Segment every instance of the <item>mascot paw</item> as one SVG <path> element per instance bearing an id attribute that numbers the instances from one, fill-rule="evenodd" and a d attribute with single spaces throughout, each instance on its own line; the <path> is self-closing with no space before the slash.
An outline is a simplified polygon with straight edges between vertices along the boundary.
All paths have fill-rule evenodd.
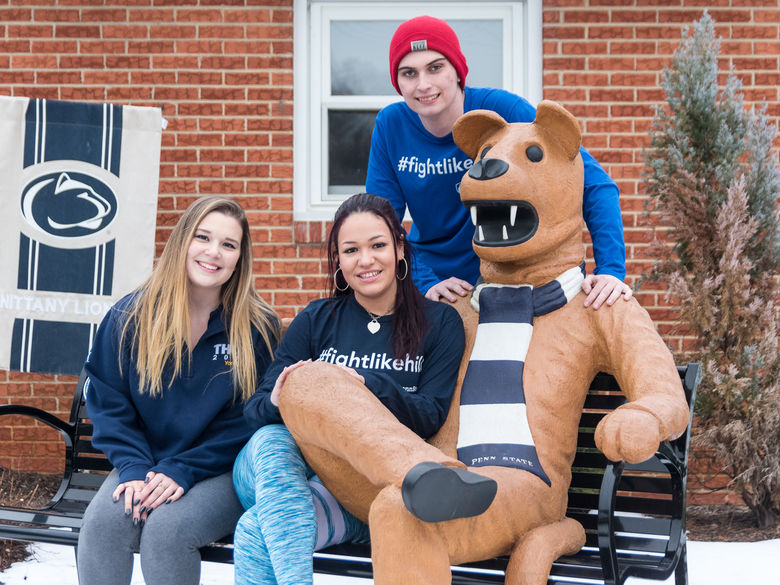
<path id="1" fill-rule="evenodd" d="M 438 522 L 475 516 L 484 513 L 492 502 L 497 492 L 497 484 L 493 479 L 459 468 L 448 467 L 436 462 L 424 462 L 414 466 L 406 475 L 402 484 L 402 496 L 405 507 L 416 517 L 426 522 Z"/>
<path id="2" fill-rule="evenodd" d="M 657 419 L 650 413 L 640 410 L 621 407 L 604 417 L 598 425 L 595 432 L 595 443 L 608 459 L 615 461 L 624 460 L 629 463 L 638 463 L 646 460 L 653 456 L 659 447 L 660 439 L 660 429 Z"/>

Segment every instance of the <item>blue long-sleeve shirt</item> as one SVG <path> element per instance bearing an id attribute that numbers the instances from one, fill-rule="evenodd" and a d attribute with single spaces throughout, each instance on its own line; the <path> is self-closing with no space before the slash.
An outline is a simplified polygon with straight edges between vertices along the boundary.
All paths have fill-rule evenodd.
<path id="1" fill-rule="evenodd" d="M 366 328 L 370 320 L 365 309 L 357 303 L 353 295 L 313 301 L 293 320 L 283 337 L 274 359 L 256 393 L 247 403 L 244 411 L 246 419 L 253 428 L 283 422 L 278 408 L 271 403 L 270 395 L 278 376 L 286 366 L 308 359 L 317 360 L 351 367 L 364 377 L 366 387 L 406 426 L 423 438 L 433 435 L 443 424 L 448 412 L 465 343 L 463 324 L 456 310 L 449 305 L 425 300 L 425 310 L 430 326 L 418 355 L 395 360 L 391 344 L 392 315 L 379 318 L 380 328 L 374 335 Z"/>
<path id="2" fill-rule="evenodd" d="M 474 229 L 467 210 L 460 200 L 459 189 L 461 179 L 468 170 L 463 164 L 471 159 L 456 146 L 451 133 L 443 137 L 435 137 L 425 129 L 418 116 L 403 101 L 386 106 L 378 114 L 371 141 L 366 190 L 389 199 L 400 219 L 408 208 L 413 222 L 408 238 L 416 253 L 412 272 L 415 283 L 423 293 L 442 280 L 454 276 L 475 284 L 479 276 L 479 260 L 472 248 Z M 584 167 L 583 215 L 592 239 L 597 273 L 611 274 L 622 280 L 626 277 L 625 247 L 617 186 L 598 163 L 585 149 L 581 149 Z M 509 122 L 533 122 L 536 114 L 535 108 L 524 99 L 505 90 L 465 87 L 464 112 L 480 109 L 492 110 Z"/>
<path id="3" fill-rule="evenodd" d="M 206 330 L 193 350 L 191 364 L 183 363 L 184 372 L 171 382 L 170 375 L 164 376 L 162 394 L 157 397 L 139 391 L 138 374 L 130 350 L 130 340 L 126 339 L 122 348 L 121 371 L 118 359 L 122 326 L 133 297 L 127 295 L 112 308 L 101 323 L 85 366 L 89 379 L 87 394 L 87 409 L 94 426 L 93 445 L 105 453 L 111 464 L 118 469 L 120 482 L 144 479 L 149 471 L 160 472 L 172 478 L 186 491 L 199 481 L 229 471 L 238 452 L 251 435 L 252 430 L 242 416 L 243 404 L 239 395 L 235 393 L 230 368 L 232 361 L 224 314 L 221 307 L 211 313 Z M 259 332 L 252 330 L 258 376 L 262 377 L 271 360 L 269 352 Z"/>

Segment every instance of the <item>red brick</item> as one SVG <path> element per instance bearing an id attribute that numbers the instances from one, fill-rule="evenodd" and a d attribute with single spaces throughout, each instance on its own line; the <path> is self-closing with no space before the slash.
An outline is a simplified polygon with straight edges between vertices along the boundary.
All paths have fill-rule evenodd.
<path id="1" fill-rule="evenodd" d="M 631 89 L 591 89 L 589 93 L 590 95 L 590 99 L 595 102 L 630 102 L 634 101 L 634 91 Z"/>
<path id="2" fill-rule="evenodd" d="M 49 25 L 8 25 L 6 28 L 7 39 L 19 38 L 23 39 L 42 38 L 52 38 L 54 35 L 54 27 Z"/>
<path id="3" fill-rule="evenodd" d="M 176 45 L 175 41 L 162 40 L 138 41 L 133 41 L 129 40 L 127 44 L 127 54 L 158 54 L 175 53 Z"/>
<path id="4" fill-rule="evenodd" d="M 224 105 L 224 114 L 228 116 L 241 116 L 251 118 L 262 116 L 268 116 L 270 111 L 267 104 L 258 103 L 253 101 L 250 101 L 245 103 L 228 103 Z"/>
<path id="5" fill-rule="evenodd" d="M 0 69 L 0 84 L 33 84 L 35 79 L 35 72 L 31 70 L 23 71 L 9 71 Z"/>
<path id="6" fill-rule="evenodd" d="M 204 22 L 215 23 L 223 21 L 223 12 L 220 10 L 211 9 L 211 10 L 197 8 L 195 9 L 182 9 L 177 11 L 176 16 L 177 22 Z"/>
<path id="7" fill-rule="evenodd" d="M 582 26 L 555 26 L 545 25 L 543 28 L 543 35 L 545 40 L 556 39 L 584 39 L 585 37 L 586 28 Z"/>
<path id="8" fill-rule="evenodd" d="M 290 26 L 278 25 L 257 25 L 259 26 L 248 25 L 246 28 L 246 37 L 253 39 L 286 39 L 292 37 L 292 27 Z"/>
<path id="9" fill-rule="evenodd" d="M 216 131 L 239 132 L 244 132 L 246 125 L 244 118 L 233 118 L 223 117 L 221 118 L 202 118 L 198 120 L 198 129 L 202 131 Z"/>
<path id="10" fill-rule="evenodd" d="M 547 99 L 563 103 L 563 102 L 584 101 L 587 99 L 587 94 L 585 88 L 563 88 L 559 89 L 555 88 L 550 88 L 545 91 L 545 99 Z"/>
<path id="11" fill-rule="evenodd" d="M 609 26 L 590 26 L 587 30 L 587 39 L 622 39 L 633 40 L 635 37 L 633 29 L 631 27 Z"/>
<path id="12" fill-rule="evenodd" d="M 129 73 L 130 83 L 134 85 L 144 85 L 167 84 L 172 85 L 176 83 L 176 76 L 175 72 L 159 71 L 132 71 L 127 73 Z M 190 95 L 186 94 L 186 99 L 190 99 Z"/>
<path id="13" fill-rule="evenodd" d="M 106 97 L 109 101 L 113 101 L 125 103 L 140 100 L 151 100 L 152 96 L 152 88 L 125 87 L 106 88 Z"/>
<path id="14" fill-rule="evenodd" d="M 213 56 L 215 57 L 204 56 L 201 60 L 201 69 L 212 69 L 220 71 L 227 70 L 233 70 L 244 69 L 246 65 L 246 59 L 242 57 Z"/>
<path id="15" fill-rule="evenodd" d="M 271 50 L 271 43 L 267 41 L 260 41 L 252 39 L 245 40 L 224 40 L 224 53 L 228 55 L 232 54 L 249 55 L 270 54 Z"/>
<path id="16" fill-rule="evenodd" d="M 54 36 L 58 38 L 86 38 L 97 39 L 101 37 L 101 27 L 90 24 L 68 25 L 59 24 L 55 26 L 54 32 Z"/>
<path id="17" fill-rule="evenodd" d="M 209 71 L 179 71 L 176 75 L 176 83 L 187 85 L 219 85 L 223 83 L 223 78 L 222 73 Z"/>
<path id="18" fill-rule="evenodd" d="M 79 42 L 70 40 L 45 40 L 37 39 L 32 42 L 30 51 L 35 54 L 50 53 L 57 54 L 61 56 L 65 54 L 74 54 L 78 52 Z M 0 52 L 4 51 L 2 43 L 0 45 Z M 25 41 L 21 41 L 29 47 L 29 42 Z M 8 51 L 11 52 L 26 52 L 24 51 Z"/>
<path id="19" fill-rule="evenodd" d="M 104 55 L 120 54 L 124 53 L 126 44 L 124 41 L 84 40 L 79 41 L 80 52 L 86 54 L 106 54 Z"/>
<path id="20" fill-rule="evenodd" d="M 166 24 L 159 25 L 151 25 L 149 28 L 148 38 L 157 39 L 192 39 L 196 37 L 197 33 L 197 27 L 193 26 L 185 26 L 169 24 Z"/>
<path id="21" fill-rule="evenodd" d="M 57 68 L 57 60 L 56 56 L 42 55 L 44 56 L 32 55 L 13 55 L 11 59 L 11 66 L 15 69 L 34 69 L 38 70 L 55 69 Z"/>
<path id="22" fill-rule="evenodd" d="M 222 42 L 217 40 L 180 40 L 176 42 L 177 54 L 187 54 L 191 53 L 199 55 L 218 54 L 222 54 Z M 196 59 L 194 68 L 198 68 L 197 60 Z"/>
<path id="23" fill-rule="evenodd" d="M 36 74 L 36 82 L 45 85 L 69 85 L 80 84 L 82 81 L 82 75 L 80 72 L 72 71 L 55 71 L 51 72 L 39 71 Z"/>
<path id="24" fill-rule="evenodd" d="M 155 86 L 153 89 L 154 100 L 166 101 L 197 100 L 199 97 L 199 89 L 196 87 L 161 87 Z M 176 73 L 170 72 L 174 75 Z M 221 113 L 221 106 L 219 109 Z M 185 112 L 179 112 L 183 114 Z M 154 73 L 159 74 L 159 72 Z"/>
<path id="25" fill-rule="evenodd" d="M 289 9 L 277 9 L 272 12 L 271 20 L 275 23 L 284 23 L 293 24 L 293 11 Z"/>
<path id="26" fill-rule="evenodd" d="M 658 85 L 658 75 L 654 72 L 618 72 L 609 75 L 610 84 L 614 86 L 627 86 L 631 87 L 654 86 Z"/>
<path id="27" fill-rule="evenodd" d="M 268 178 L 270 175 L 270 169 L 269 165 L 250 164 L 248 165 L 225 165 L 223 168 L 225 177 L 241 177 Z"/>
<path id="28" fill-rule="evenodd" d="M 148 69 L 150 66 L 150 59 L 148 56 L 136 55 L 131 56 L 119 55 L 106 55 L 106 67 L 112 69 Z"/>
<path id="29" fill-rule="evenodd" d="M 224 176 L 224 165 L 209 165 L 200 163 L 198 164 L 184 164 L 176 165 L 176 175 L 184 177 L 189 177 L 193 176 L 215 178 L 220 178 Z"/>
<path id="30" fill-rule="evenodd" d="M 198 28 L 197 37 L 200 38 L 237 39 L 246 38 L 245 30 L 245 26 L 223 25 L 211 26 L 201 25 Z M 252 38 L 256 38 L 254 36 L 248 35 Z"/>
<path id="31" fill-rule="evenodd" d="M 0 21 L 4 22 L 21 21 L 26 22 L 32 20 L 32 10 L 28 9 L 8 8 L 0 9 Z M 39 22 L 44 19 L 37 19 Z"/>
<path id="32" fill-rule="evenodd" d="M 103 38 L 130 39 L 144 39 L 149 38 L 149 30 L 147 26 L 139 25 L 102 25 L 102 34 Z"/>
<path id="33" fill-rule="evenodd" d="M 164 22 L 172 22 L 175 20 L 174 11 L 169 9 L 165 9 L 153 8 L 148 10 L 135 8 L 135 9 L 128 11 L 128 21 L 133 22 L 151 22 L 155 23 Z"/>

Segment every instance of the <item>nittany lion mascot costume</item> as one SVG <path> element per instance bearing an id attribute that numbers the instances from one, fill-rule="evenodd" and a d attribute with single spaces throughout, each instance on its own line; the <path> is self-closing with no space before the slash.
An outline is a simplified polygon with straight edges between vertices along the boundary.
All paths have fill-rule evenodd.
<path id="1" fill-rule="evenodd" d="M 553 561 L 560 555 L 576 552 L 586 541 L 582 525 L 565 516 L 580 415 L 589 384 L 598 371 L 613 373 L 629 401 L 605 417 L 596 429 L 596 444 L 610 460 L 643 461 L 655 454 L 660 442 L 678 437 L 687 426 L 689 412 L 674 361 L 646 313 L 634 299 L 597 310 L 584 307 L 582 221 L 583 163 L 579 152 L 581 136 L 577 121 L 557 103 L 541 102 L 533 124 L 509 124 L 492 112 L 474 110 L 458 119 L 453 132 L 457 145 L 476 161 L 461 183 L 460 195 L 476 224 L 474 248 L 480 258 L 483 283 L 456 304 L 466 328 L 467 345 L 448 419 L 438 434 L 427 443 L 401 424 L 359 382 L 329 364 L 313 363 L 291 372 L 280 398 L 281 414 L 310 465 L 341 503 L 370 526 L 376 585 L 443 585 L 451 583 L 450 565 L 510 554 L 506 584 L 545 585 Z"/>

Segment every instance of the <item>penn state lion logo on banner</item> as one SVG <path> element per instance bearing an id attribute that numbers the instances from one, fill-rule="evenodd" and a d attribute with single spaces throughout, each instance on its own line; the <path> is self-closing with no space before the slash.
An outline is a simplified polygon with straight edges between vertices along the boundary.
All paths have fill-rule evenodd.
<path id="1" fill-rule="evenodd" d="M 155 225 L 158 188 L 162 119 L 160 109 L 22 98 L 0 97 L 0 164 L 3 180 L 0 184 L 0 201 L 4 217 L 0 251 L 0 368 L 24 372 L 77 374 L 82 366 L 98 324 L 114 301 L 140 284 L 151 272 L 154 253 Z"/>

